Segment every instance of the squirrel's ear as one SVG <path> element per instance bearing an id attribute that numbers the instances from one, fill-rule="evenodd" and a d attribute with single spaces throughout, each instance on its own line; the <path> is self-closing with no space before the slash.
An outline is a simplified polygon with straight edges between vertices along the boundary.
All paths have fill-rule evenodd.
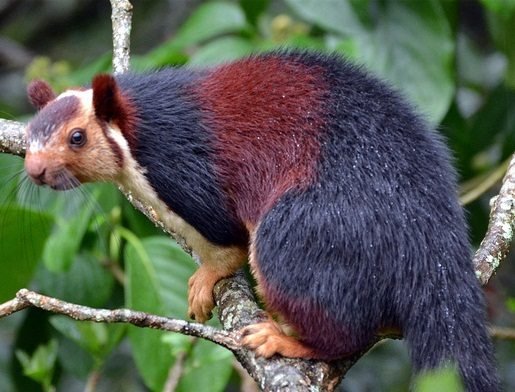
<path id="1" fill-rule="evenodd" d="M 27 92 L 28 98 L 30 102 L 35 108 L 39 110 L 43 108 L 47 103 L 55 99 L 56 95 L 48 83 L 42 80 L 32 80 L 27 87 Z"/>
<path id="2" fill-rule="evenodd" d="M 92 81 L 93 97 L 93 105 L 96 116 L 100 119 L 109 122 L 119 120 L 124 114 L 123 100 L 120 95 L 116 81 L 112 75 L 104 74 L 96 75 Z"/>

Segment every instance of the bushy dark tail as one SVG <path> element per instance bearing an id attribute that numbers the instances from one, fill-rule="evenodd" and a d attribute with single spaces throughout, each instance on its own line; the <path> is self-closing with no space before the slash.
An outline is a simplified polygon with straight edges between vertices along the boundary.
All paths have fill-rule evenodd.
<path id="1" fill-rule="evenodd" d="M 404 335 L 409 345 L 413 366 L 416 373 L 422 373 L 429 370 L 435 370 L 449 365 L 458 367 L 465 390 L 469 392 L 496 392 L 501 390 L 492 344 L 486 325 L 484 302 L 480 287 L 477 281 L 471 281 L 468 272 L 459 277 L 459 281 L 436 283 L 433 287 L 434 291 L 416 306 L 412 308 L 411 316 L 404 326 Z"/>

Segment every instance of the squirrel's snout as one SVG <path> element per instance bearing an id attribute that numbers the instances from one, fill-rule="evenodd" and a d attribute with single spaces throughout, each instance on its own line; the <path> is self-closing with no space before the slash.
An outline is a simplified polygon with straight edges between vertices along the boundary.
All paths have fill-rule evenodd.
<path id="1" fill-rule="evenodd" d="M 45 176 L 47 167 L 43 159 L 38 155 L 27 155 L 25 162 L 25 169 L 27 173 L 33 182 L 38 185 L 42 185 L 46 183 L 45 180 Z"/>

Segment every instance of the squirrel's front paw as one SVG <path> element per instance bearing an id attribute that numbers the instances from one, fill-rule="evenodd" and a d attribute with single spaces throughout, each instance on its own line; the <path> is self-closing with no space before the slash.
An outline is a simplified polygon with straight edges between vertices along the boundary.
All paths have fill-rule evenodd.
<path id="1" fill-rule="evenodd" d="M 197 321 L 202 323 L 208 320 L 212 317 L 212 311 L 215 305 L 213 295 L 213 287 L 219 279 L 219 277 L 203 266 L 200 266 L 198 270 L 193 274 L 189 280 L 188 305 L 189 303 L 188 313 L 189 317 Z"/>

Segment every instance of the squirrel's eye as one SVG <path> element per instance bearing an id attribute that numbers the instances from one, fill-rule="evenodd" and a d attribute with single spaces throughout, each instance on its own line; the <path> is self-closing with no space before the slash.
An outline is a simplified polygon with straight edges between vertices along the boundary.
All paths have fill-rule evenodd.
<path id="1" fill-rule="evenodd" d="M 77 128 L 73 129 L 70 135 L 70 139 L 69 142 L 72 147 L 80 147 L 84 145 L 86 141 L 86 134 L 84 129 L 80 128 Z"/>

